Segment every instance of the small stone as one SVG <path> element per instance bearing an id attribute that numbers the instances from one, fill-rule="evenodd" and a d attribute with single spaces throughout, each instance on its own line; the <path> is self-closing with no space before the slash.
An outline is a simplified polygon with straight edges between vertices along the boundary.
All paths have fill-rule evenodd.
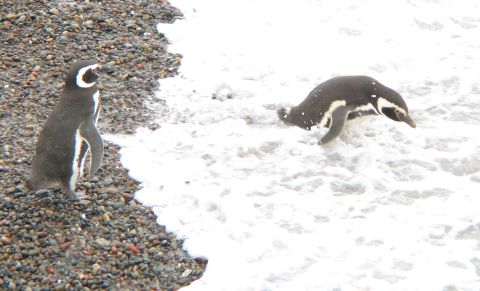
<path id="1" fill-rule="evenodd" d="M 96 264 L 93 264 L 92 268 L 93 272 L 93 274 L 96 274 L 94 275 L 98 274 L 98 273 L 101 268 L 99 264 L 98 263 L 94 263 Z"/>
<path id="2" fill-rule="evenodd" d="M 48 11 L 53 14 L 58 16 L 59 14 L 60 16 L 60 12 L 59 9 L 55 8 L 53 8 Z"/>
<path id="3" fill-rule="evenodd" d="M 118 189 L 117 188 L 112 186 L 113 187 L 109 187 L 105 189 L 105 192 L 109 194 L 114 194 L 118 192 Z"/>
<path id="4" fill-rule="evenodd" d="M 106 222 L 110 221 L 111 219 L 108 213 L 104 213 L 103 215 L 102 213 L 102 220 Z"/>
<path id="5" fill-rule="evenodd" d="M 93 26 L 93 21 L 89 20 L 86 21 L 82 24 L 87 27 L 92 28 Z"/>
<path id="6" fill-rule="evenodd" d="M 152 88 L 157 88 L 159 86 L 159 82 L 155 80 L 151 80 L 149 83 L 149 86 Z"/>
<path id="7" fill-rule="evenodd" d="M 182 274 L 181 276 L 184 277 L 186 277 L 192 273 L 192 270 L 190 269 L 186 269 Z"/>
<path id="8" fill-rule="evenodd" d="M 1 242 L 6 245 L 7 244 L 11 244 L 12 240 L 12 238 L 8 236 L 4 235 L 2 235 L 0 239 Z"/>
<path id="9" fill-rule="evenodd" d="M 44 205 L 52 204 L 53 203 L 53 199 L 50 197 L 44 197 L 46 198 L 42 198 L 39 200 L 39 204 Z"/>
<path id="10" fill-rule="evenodd" d="M 25 15 L 21 15 L 17 20 L 17 23 L 22 23 L 26 21 L 26 16 Z"/>
<path id="11" fill-rule="evenodd" d="M 139 276 L 138 272 L 131 272 L 127 274 L 133 279 L 135 279 L 139 278 Z"/>
<path id="12" fill-rule="evenodd" d="M 16 199 L 19 198 L 27 196 L 27 193 L 25 192 L 18 192 L 14 194 L 13 197 L 14 198 Z"/>
<path id="13" fill-rule="evenodd" d="M 85 182 L 82 184 L 86 187 L 84 188 L 91 189 L 93 186 L 93 184 L 89 182 Z"/>
<path id="14" fill-rule="evenodd" d="M 129 249 L 132 253 L 136 254 L 140 253 L 140 250 L 133 244 L 132 243 L 129 247 Z"/>
<path id="15" fill-rule="evenodd" d="M 51 197 L 51 192 L 45 189 L 40 189 L 35 192 L 35 196 L 39 198 L 42 198 Z"/>
<path id="16" fill-rule="evenodd" d="M 111 18 L 106 19 L 105 21 L 107 24 L 108 25 L 112 27 L 117 28 L 118 26 L 118 24 Z"/>
<path id="17" fill-rule="evenodd" d="M 87 206 L 91 204 L 91 201 L 89 200 L 83 199 L 78 202 L 78 203 L 83 206 Z"/>
<path id="18" fill-rule="evenodd" d="M 95 243 L 95 245 L 101 248 L 106 248 L 104 249 L 110 248 L 111 245 L 110 241 L 107 240 L 103 238 L 99 238 L 97 239 L 96 239 L 94 243 Z"/>

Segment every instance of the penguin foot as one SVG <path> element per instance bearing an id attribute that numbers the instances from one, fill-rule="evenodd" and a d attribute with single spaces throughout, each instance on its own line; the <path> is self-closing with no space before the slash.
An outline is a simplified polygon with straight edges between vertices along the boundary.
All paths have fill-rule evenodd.
<path id="1" fill-rule="evenodd" d="M 72 191 L 68 191 L 67 194 L 68 200 L 71 201 L 78 201 L 80 200 L 75 193 L 75 192 Z"/>

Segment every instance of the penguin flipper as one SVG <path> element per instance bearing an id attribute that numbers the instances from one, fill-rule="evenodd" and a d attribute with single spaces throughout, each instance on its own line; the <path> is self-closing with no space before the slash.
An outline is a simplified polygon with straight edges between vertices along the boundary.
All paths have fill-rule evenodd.
<path id="1" fill-rule="evenodd" d="M 329 130 L 325 136 L 321 138 L 321 139 L 318 143 L 319 145 L 328 143 L 340 135 L 345 125 L 349 111 L 346 106 L 343 105 L 338 107 L 332 112 L 330 122 L 330 126 Z"/>
<path id="2" fill-rule="evenodd" d="M 91 153 L 91 163 L 89 173 L 90 176 L 93 176 L 95 172 L 99 169 L 103 158 L 103 141 L 96 127 L 93 119 L 91 119 L 81 125 L 80 129 L 80 133 L 87 142 Z"/>

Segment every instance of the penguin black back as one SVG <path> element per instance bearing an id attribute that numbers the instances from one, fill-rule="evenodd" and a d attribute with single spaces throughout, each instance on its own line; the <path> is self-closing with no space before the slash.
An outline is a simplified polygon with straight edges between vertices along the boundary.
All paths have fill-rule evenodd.
<path id="1" fill-rule="evenodd" d="M 368 115 L 384 115 L 393 120 L 405 122 L 415 128 L 415 122 L 409 117 L 407 105 L 399 93 L 387 87 L 370 77 L 366 76 L 340 76 L 328 80 L 322 83 L 312 90 L 304 101 L 295 107 L 289 108 L 280 108 L 277 112 L 278 117 L 287 124 L 294 125 L 308 130 L 317 125 L 331 128 L 328 134 L 322 139 L 320 143 L 326 143 L 337 137 L 341 132 L 346 120 Z"/>

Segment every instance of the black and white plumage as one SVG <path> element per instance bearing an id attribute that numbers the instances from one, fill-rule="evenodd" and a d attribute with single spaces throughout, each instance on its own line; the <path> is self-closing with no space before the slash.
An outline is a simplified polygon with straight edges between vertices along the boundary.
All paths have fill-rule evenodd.
<path id="1" fill-rule="evenodd" d="M 36 147 L 36 151 L 27 185 L 32 190 L 60 186 L 65 190 L 69 200 L 76 200 L 75 188 L 78 178 L 83 175 L 84 162 L 87 152 L 91 152 L 91 164 L 89 170 L 89 175 L 93 175 L 100 167 L 103 156 L 103 141 L 96 127 L 100 112 L 100 100 L 97 86 L 98 72 L 111 71 L 108 67 L 102 66 L 93 61 L 79 61 L 74 63 L 67 73 L 65 84 L 58 103 L 48 118 L 46 123 L 41 132 Z"/>
<path id="2" fill-rule="evenodd" d="M 324 144 L 329 142 L 336 138 L 342 131 L 347 120 L 368 115 L 383 115 L 395 121 L 403 121 L 415 129 L 416 125 L 414 121 L 409 115 L 407 105 L 399 93 L 383 85 L 371 77 L 365 76 L 340 76 L 328 80 L 322 83 L 312 90 L 304 101 L 296 107 L 288 108 L 280 108 L 277 112 L 278 117 L 287 124 L 296 126 L 309 130 L 314 126 L 321 126 L 329 128 L 328 132 L 319 142 L 319 144 Z"/>

